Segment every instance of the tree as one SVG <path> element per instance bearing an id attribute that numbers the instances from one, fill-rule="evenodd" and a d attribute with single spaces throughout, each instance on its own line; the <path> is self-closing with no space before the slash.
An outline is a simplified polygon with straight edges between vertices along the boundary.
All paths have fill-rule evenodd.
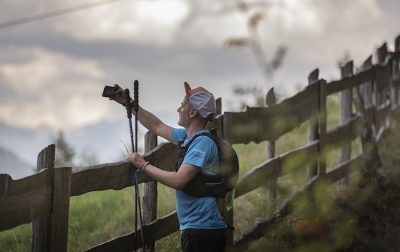
<path id="1" fill-rule="evenodd" d="M 65 166 L 72 167 L 74 163 L 75 151 L 71 145 L 65 140 L 63 131 L 59 131 L 57 136 L 55 140 L 56 149 L 55 158 L 55 166 L 58 167 Z"/>

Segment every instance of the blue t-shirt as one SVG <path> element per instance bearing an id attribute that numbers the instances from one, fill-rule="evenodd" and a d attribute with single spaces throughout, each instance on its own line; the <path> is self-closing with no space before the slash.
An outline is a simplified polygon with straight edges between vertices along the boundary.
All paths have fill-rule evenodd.
<path id="1" fill-rule="evenodd" d="M 220 229 L 228 227 L 223 221 L 218 206 L 217 198 L 213 197 L 195 197 L 185 193 L 181 190 L 176 190 L 176 204 L 177 214 L 180 225 L 180 230 L 191 228 L 202 229 Z M 184 158 L 183 163 L 193 165 L 205 174 L 214 175 L 219 164 L 218 149 L 214 141 L 206 136 L 198 136 L 191 144 Z M 192 135 L 187 137 L 185 129 L 181 128 L 172 130 L 172 139 L 177 142 L 181 140 L 185 139 L 184 144 L 188 143 L 192 137 L 208 130 L 201 130 Z"/>

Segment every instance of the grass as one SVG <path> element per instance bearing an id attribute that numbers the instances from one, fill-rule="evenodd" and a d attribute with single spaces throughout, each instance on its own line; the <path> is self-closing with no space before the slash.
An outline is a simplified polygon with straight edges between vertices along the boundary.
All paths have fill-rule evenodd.
<path id="1" fill-rule="evenodd" d="M 234 220 L 235 226 L 234 236 L 238 236 L 250 226 L 259 218 L 263 218 L 271 214 L 271 200 L 267 197 L 268 183 L 266 183 L 266 186 L 262 187 L 247 194 L 235 200 L 234 208 L 235 212 Z M 241 175 L 253 167 L 266 160 L 266 147 L 265 143 L 256 144 L 251 143 L 246 145 L 241 144 L 234 146 L 239 156 L 241 171 Z M 278 205 L 284 201 L 289 195 L 304 185 L 307 180 L 307 167 L 297 168 L 291 171 L 288 175 L 278 178 L 277 183 L 277 192 L 278 190 L 277 201 Z M 301 147 L 307 144 L 307 138 L 309 122 L 307 121 L 289 133 L 281 137 L 276 143 L 276 155 L 280 155 Z M 339 95 L 328 97 L 327 104 L 327 126 L 328 130 L 337 127 L 340 122 L 340 110 L 338 102 Z M 338 160 L 340 156 L 340 149 L 336 148 L 331 148 L 326 154 L 327 170 L 330 171 L 338 164 Z M 361 153 L 361 144 L 358 138 L 351 143 L 352 149 L 351 158 Z M 276 251 L 275 248 L 270 251 Z"/>
<path id="2" fill-rule="evenodd" d="M 70 207 L 69 232 L 68 246 L 70 251 L 77 251 L 82 250 L 93 244 L 97 244 L 128 232 L 133 227 L 134 219 L 134 197 L 133 188 L 129 187 L 119 192 L 109 190 L 101 192 L 94 192 L 88 193 L 83 196 L 75 197 L 71 198 Z M 86 238 L 78 239 L 83 236 Z"/>
<path id="3" fill-rule="evenodd" d="M 106 190 L 108 191 L 89 193 L 83 196 L 73 197 L 71 201 L 70 211 L 69 232 L 69 237 L 68 241 L 69 251 L 79 251 L 87 249 L 95 245 L 130 232 L 134 229 L 134 211 L 135 207 L 134 200 L 134 191 L 133 186 L 120 191 Z M 158 184 L 158 190 L 160 197 L 158 197 L 158 207 L 157 216 L 161 217 L 169 213 L 175 209 L 175 194 L 173 190 L 162 185 Z M 163 240 L 161 246 L 166 246 L 171 247 L 171 237 Z"/>
<path id="4" fill-rule="evenodd" d="M 92 192 L 76 197 L 72 197 L 70 201 L 68 251 L 81 251 L 108 240 L 130 232 L 134 229 L 134 190 L 132 186 L 119 191 L 109 190 L 98 192 Z M 0 251 L 30 251 L 30 246 L 31 224 L 17 227 L 0 233 Z M 158 209 L 157 216 L 163 216 L 175 209 L 175 192 L 171 189 L 159 184 L 158 189 L 160 196 L 158 199 Z M 158 242 L 158 246 L 171 248 L 176 247 L 176 238 L 179 234 L 175 234 L 175 238 L 170 236 Z M 179 251 L 178 247 L 175 251 Z"/>
<path id="5" fill-rule="evenodd" d="M 262 237 L 243 248 L 235 248 L 239 251 L 288 251 L 303 252 L 338 251 L 342 252 L 365 251 L 398 251 L 400 244 L 400 217 L 398 213 L 400 206 L 400 148 L 399 144 L 400 134 L 398 130 L 399 122 L 395 122 L 392 131 L 384 138 L 379 147 L 385 179 L 385 184 L 377 184 L 371 181 L 367 184 L 360 184 L 360 173 L 356 172 L 350 178 L 348 186 L 338 191 L 336 186 L 326 181 L 319 182 L 312 192 L 304 195 L 293 203 L 291 215 L 269 226 L 266 234 Z M 352 146 L 355 150 L 359 150 L 360 145 L 359 141 L 353 141 Z M 334 151 L 328 155 L 334 156 L 338 153 Z M 351 156 L 359 154 L 354 151 Z"/>
<path id="6" fill-rule="evenodd" d="M 30 236 L 31 226 L 27 224 L 26 225 L 22 225 L 6 231 L 1 232 L 0 235 L 0 251 L 8 252 L 9 251 L 29 251 L 30 249 Z"/>

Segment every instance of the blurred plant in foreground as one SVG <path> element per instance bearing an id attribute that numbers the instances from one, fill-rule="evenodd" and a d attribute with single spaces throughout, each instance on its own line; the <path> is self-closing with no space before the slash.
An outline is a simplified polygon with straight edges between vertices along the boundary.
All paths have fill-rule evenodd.
<path id="1" fill-rule="evenodd" d="M 270 87 L 269 91 L 273 88 L 274 76 L 274 72 L 282 66 L 283 60 L 287 52 L 287 47 L 283 45 L 279 45 L 275 51 L 273 56 L 269 61 L 269 58 L 265 52 L 261 38 L 258 29 L 260 22 L 264 19 L 265 13 L 259 6 L 243 0 L 238 0 L 236 5 L 238 10 L 245 18 L 247 22 L 247 26 L 248 36 L 232 37 L 228 38 L 225 42 L 225 46 L 232 48 L 239 48 L 248 47 L 251 49 L 257 65 L 265 81 L 265 85 L 245 85 L 241 84 L 236 86 L 233 91 L 235 95 L 243 97 L 254 97 L 254 105 L 260 107 L 265 106 L 264 87 Z M 241 110 L 245 107 L 246 102 L 241 102 Z M 261 6 L 264 8 L 269 6 Z"/>

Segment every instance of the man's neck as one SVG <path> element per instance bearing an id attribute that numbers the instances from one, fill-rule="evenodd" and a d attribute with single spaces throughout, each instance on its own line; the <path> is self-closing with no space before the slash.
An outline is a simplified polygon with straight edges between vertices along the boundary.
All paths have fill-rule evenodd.
<path id="1" fill-rule="evenodd" d="M 187 128 L 186 129 L 187 136 L 190 136 L 198 132 L 199 131 L 206 129 L 206 127 L 200 124 L 194 123 L 193 123 Z"/>

